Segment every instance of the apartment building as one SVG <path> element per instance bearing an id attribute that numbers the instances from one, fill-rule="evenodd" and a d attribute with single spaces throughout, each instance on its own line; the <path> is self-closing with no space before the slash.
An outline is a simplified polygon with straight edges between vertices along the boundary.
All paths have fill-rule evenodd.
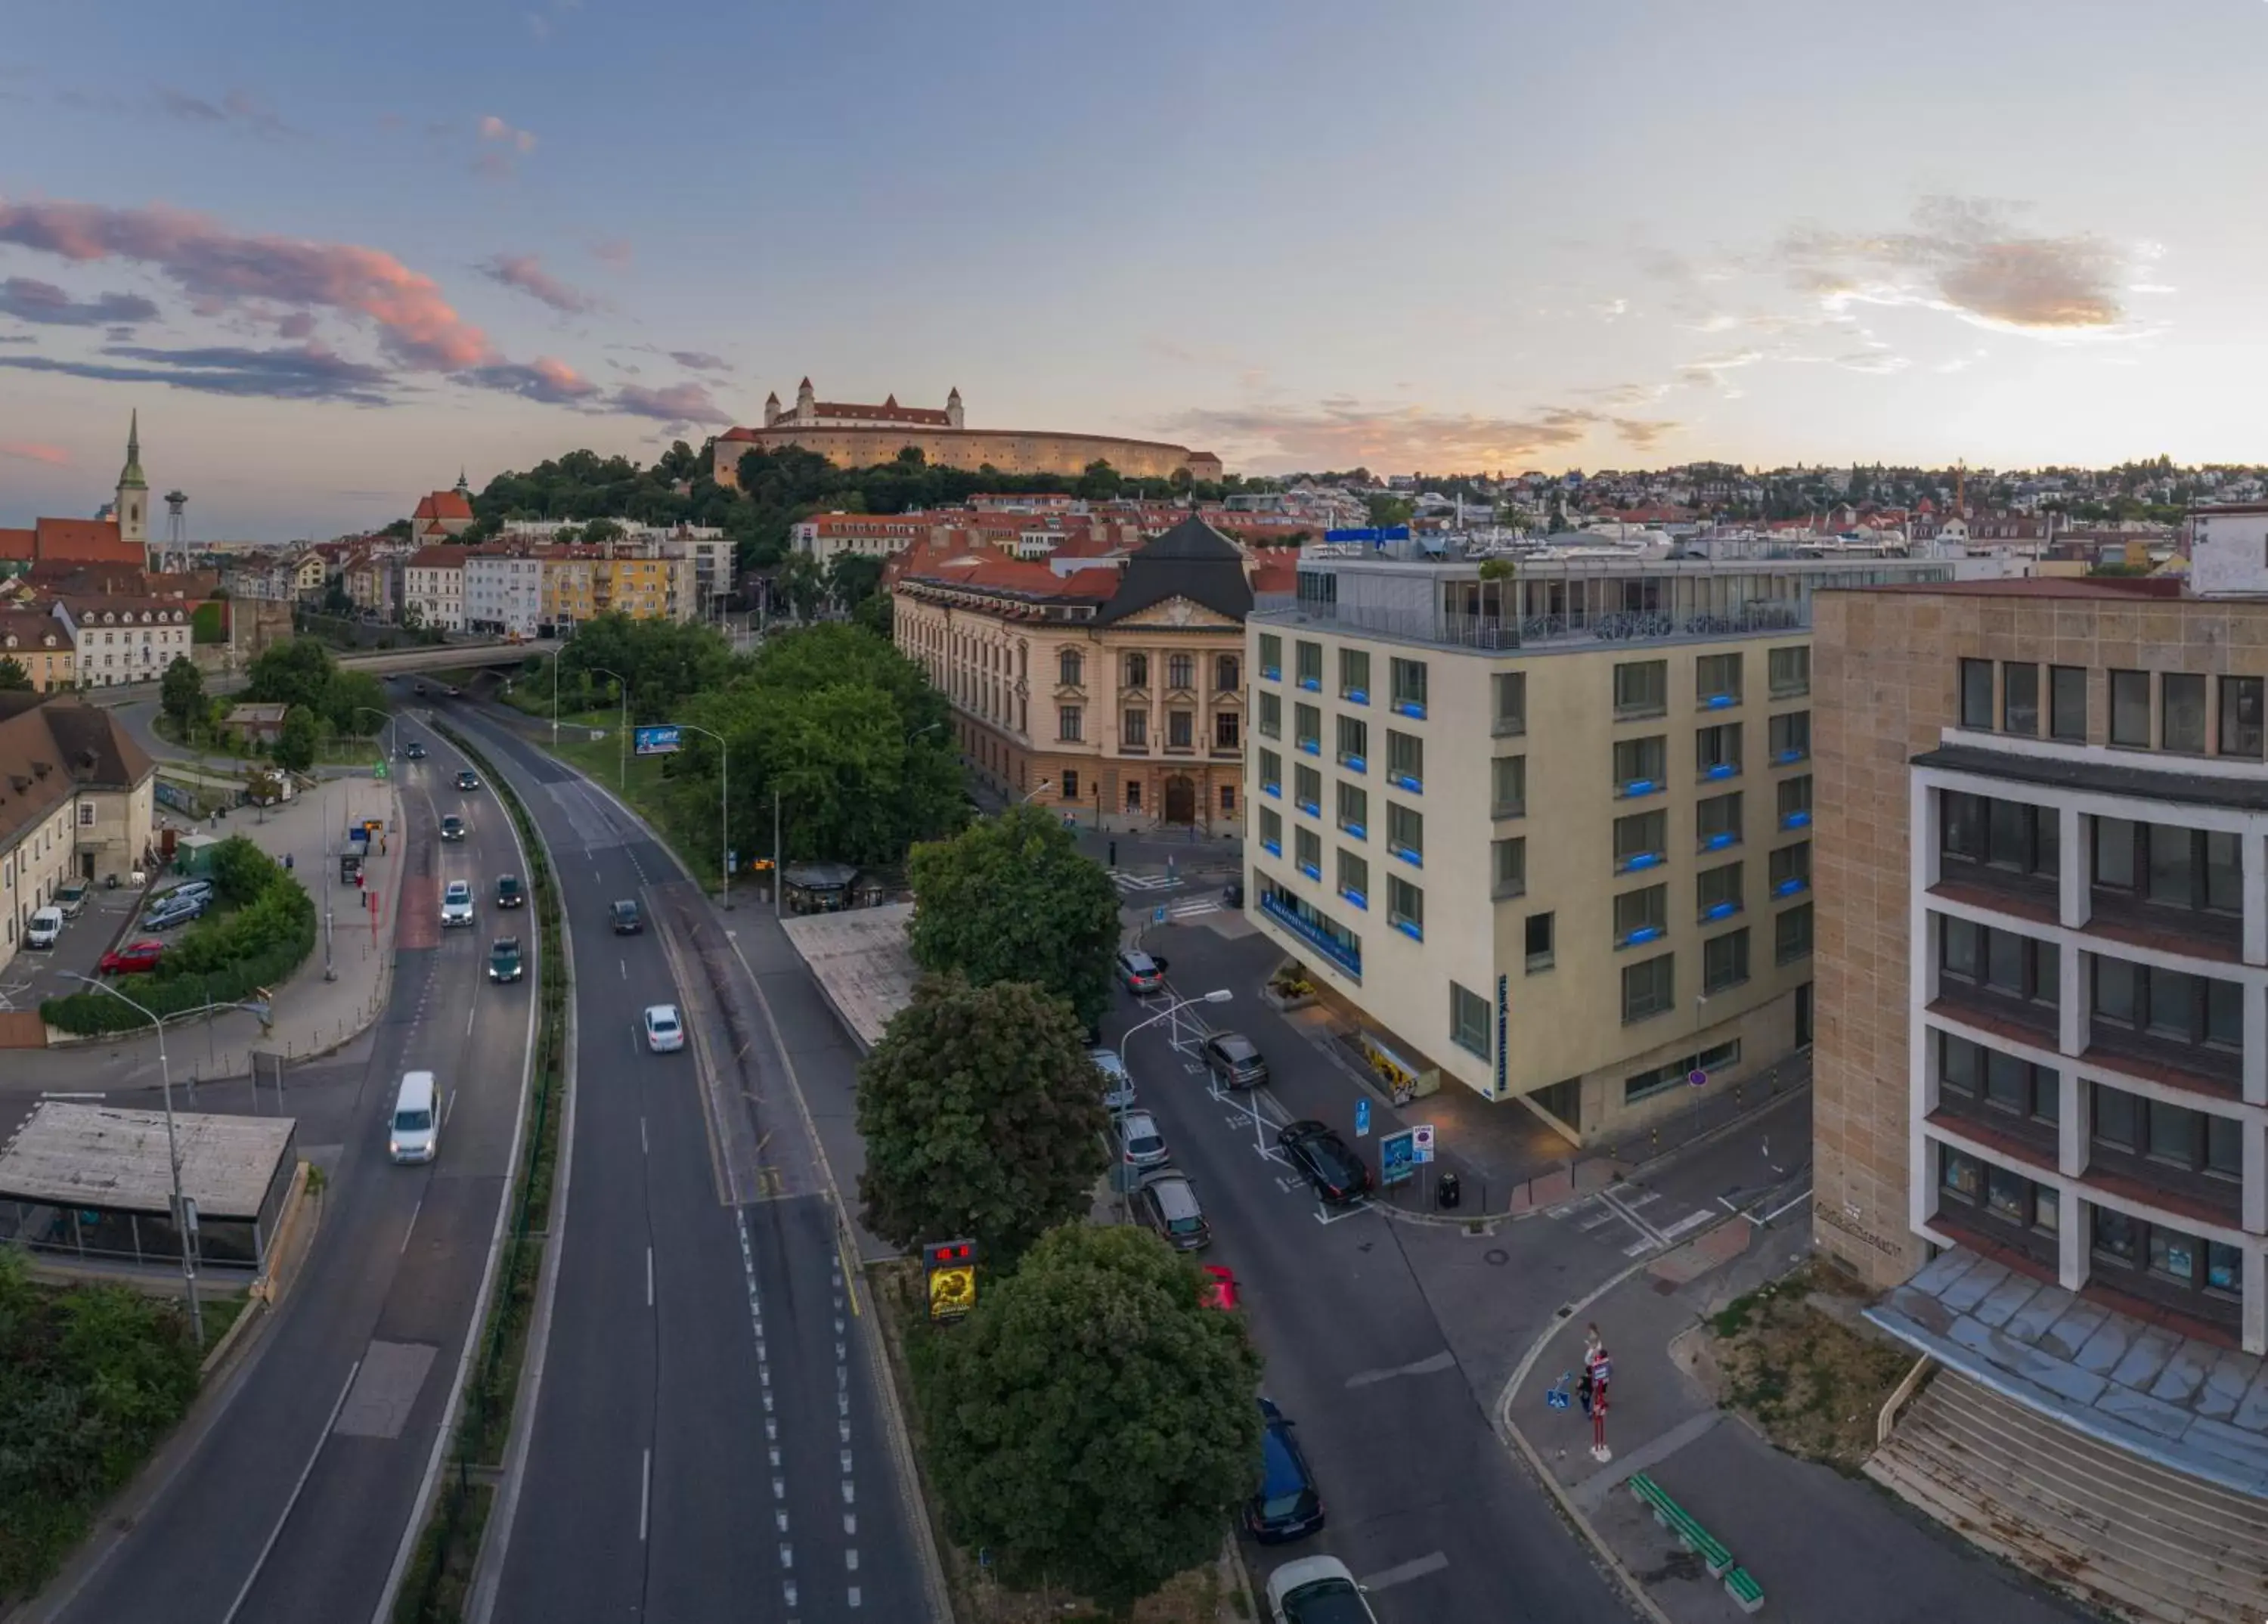
<path id="1" fill-rule="evenodd" d="M 1730 1081 L 1811 1040 L 1810 611 L 1817 587 L 1842 580 L 1940 579 L 1947 565 L 1791 563 L 1753 567 L 1576 558 L 1484 562 L 1457 556 L 1373 556 L 1327 544 L 1305 550 L 1290 602 L 1263 604 L 1247 625 L 1253 733 L 1247 756 L 1247 911 L 1373 1044 L 1414 1075 L 1432 1071 L 1492 1101 L 1524 1100 L 1578 1141 L 1678 1109 L 1703 1087 Z"/>
<path id="2" fill-rule="evenodd" d="M 192 653 L 191 606 L 179 599 L 64 595 L 55 599 L 51 609 L 77 650 L 77 681 L 82 686 L 99 687 L 158 680 L 174 658 Z"/>
<path id="3" fill-rule="evenodd" d="M 459 545 L 438 544 L 421 547 L 409 557 L 404 566 L 403 613 L 421 626 L 451 631 L 465 631 L 465 566 L 469 550 Z"/>
<path id="4" fill-rule="evenodd" d="M 791 545 L 824 569 L 839 554 L 888 557 L 930 540 L 942 521 L 939 515 L 918 512 L 901 514 L 875 514 L 836 513 L 816 514 L 791 526 Z"/>
<path id="5" fill-rule="evenodd" d="M 1818 1243 L 1876 1285 L 1894 1286 L 1956 1248 L 2177 1332 L 2268 1354 L 2268 597 L 2183 596 L 2178 581 L 2045 579 L 1824 594 L 1817 622 L 1821 1034 L 1815 1054 L 1815 1232 Z M 2241 543 L 2247 557 L 2197 572 L 2257 594 L 2268 585 L 2257 534 Z"/>
<path id="6" fill-rule="evenodd" d="M 475 547 L 466 554 L 462 568 L 465 629 L 475 632 L 534 636 L 542 617 L 542 563 L 522 549 L 507 547 Z"/>
<path id="7" fill-rule="evenodd" d="M 0 657 L 15 661 L 25 672 L 35 691 L 48 693 L 72 687 L 77 680 L 77 659 L 71 626 L 62 617 L 33 609 L 0 609 Z"/>
<path id="8" fill-rule="evenodd" d="M 51 902 L 65 881 L 127 874 L 138 867 L 151 841 L 153 764 L 110 712 L 70 699 L 47 699 L 21 692 L 0 695 L 0 969 L 19 951 L 31 913 Z"/>

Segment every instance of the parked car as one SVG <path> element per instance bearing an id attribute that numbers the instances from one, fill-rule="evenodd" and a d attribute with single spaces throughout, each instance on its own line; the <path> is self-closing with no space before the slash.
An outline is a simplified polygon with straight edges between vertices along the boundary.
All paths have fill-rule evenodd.
<path id="1" fill-rule="evenodd" d="M 169 903 L 194 898 L 210 900 L 214 890 L 213 882 L 207 879 L 195 878 L 184 881 L 172 887 L 154 892 L 151 905 L 161 905 Z"/>
<path id="2" fill-rule="evenodd" d="M 1325 1526 L 1324 1508 L 1311 1470 L 1293 1435 L 1293 1423 L 1265 1396 L 1258 1400 L 1264 1421 L 1260 1485 L 1245 1507 L 1245 1526 L 1253 1538 L 1263 1544 L 1286 1542 L 1310 1535 Z"/>
<path id="3" fill-rule="evenodd" d="M 469 926 L 475 923 L 474 896 L 468 881 L 457 880 L 447 882 L 441 904 L 441 923 L 444 927 L 460 926 Z"/>
<path id="4" fill-rule="evenodd" d="M 613 933 L 618 934 L 641 934 L 642 921 L 637 904 L 633 900 L 621 899 L 614 902 L 609 908 Z"/>
<path id="5" fill-rule="evenodd" d="M 422 742 L 412 740 L 405 746 L 404 752 L 406 758 L 412 760 L 421 760 L 426 758 L 427 753 L 426 748 Z"/>
<path id="6" fill-rule="evenodd" d="M 1300 1120 L 1286 1125 L 1278 1131 L 1278 1142 L 1293 1166 L 1311 1183 L 1321 1200 L 1336 1205 L 1358 1200 L 1371 1191 L 1374 1180 L 1368 1167 L 1327 1124 L 1313 1120 Z"/>
<path id="7" fill-rule="evenodd" d="M 1089 1058 L 1103 1078 L 1101 1101 L 1107 1110 L 1115 1113 L 1130 1109 L 1136 1104 L 1136 1091 L 1134 1082 L 1122 1058 L 1116 1051 L 1107 1047 L 1098 1047 L 1089 1050 Z"/>
<path id="8" fill-rule="evenodd" d="M 1164 966 L 1145 951 L 1129 949 L 1122 951 L 1116 956 L 1116 967 L 1119 979 L 1128 991 L 1138 996 L 1147 995 L 1160 990 L 1164 984 Z"/>
<path id="9" fill-rule="evenodd" d="M 145 912 L 141 922 L 145 929 L 166 930 L 198 918 L 209 909 L 210 893 L 188 894 L 173 892 Z"/>
<path id="10" fill-rule="evenodd" d="M 1146 1181 L 1135 1191 L 1131 1202 L 1137 1217 L 1175 1251 L 1196 1251 L 1209 1246 L 1211 1238 L 1209 1226 L 1189 1178 L 1178 1173 L 1168 1173 Z"/>
<path id="11" fill-rule="evenodd" d="M 515 935 L 497 938 L 491 945 L 487 977 L 493 982 L 519 982 L 524 972 L 520 941 Z"/>
<path id="12" fill-rule="evenodd" d="M 1285 1563 L 1270 1575 L 1266 1591 L 1272 1624 L 1377 1624 L 1376 1616 L 1364 1598 L 1365 1592 L 1344 1564 L 1336 1558 L 1322 1554 Z"/>
<path id="13" fill-rule="evenodd" d="M 1202 1271 L 1204 1277 L 1201 1288 L 1202 1306 L 1224 1311 L 1234 1311 L 1241 1305 L 1241 1287 L 1232 1270 L 1221 1265 L 1204 1265 Z"/>
<path id="14" fill-rule="evenodd" d="M 661 1004 L 648 1007 L 644 1012 L 643 1025 L 648 1049 L 654 1052 L 673 1052 L 684 1048 L 685 1035 L 679 1012 L 674 1005 Z"/>
<path id="15" fill-rule="evenodd" d="M 55 901 L 67 919 L 75 919 L 83 912 L 91 890 L 89 883 L 82 879 L 68 882 L 56 891 Z"/>
<path id="16" fill-rule="evenodd" d="M 1269 1081 L 1268 1064 L 1250 1039 L 1236 1032 L 1219 1032 L 1208 1037 L 1202 1046 L 1202 1058 L 1211 1077 L 1219 1087 L 1233 1089 L 1256 1088 Z"/>
<path id="17" fill-rule="evenodd" d="M 496 905 L 500 908 L 517 908 L 525 904 L 526 892 L 519 879 L 514 875 L 502 875 L 497 878 L 496 884 Z"/>
<path id="18" fill-rule="evenodd" d="M 462 818 L 455 814 L 443 816 L 440 827 L 440 838 L 445 841 L 457 842 L 464 840 L 467 836 L 467 827 Z"/>
<path id="19" fill-rule="evenodd" d="M 50 905 L 37 909 L 31 915 L 26 927 L 24 944 L 27 949 L 46 949 L 54 948 L 59 940 L 64 923 L 64 914 L 59 907 Z"/>
<path id="20" fill-rule="evenodd" d="M 143 939 L 106 953 L 99 962 L 99 973 L 105 975 L 145 973 L 155 969 L 166 949 L 165 942 L 153 939 Z"/>
<path id="21" fill-rule="evenodd" d="M 460 791 L 477 791 L 480 787 L 480 780 L 476 773 L 469 768 L 458 771 L 455 781 L 457 788 Z"/>
<path id="22" fill-rule="evenodd" d="M 1161 1166 L 1170 1161 L 1170 1152 L 1153 1116 L 1145 1110 L 1123 1113 L 1116 1120 L 1122 1160 L 1127 1165 L 1139 1170 Z"/>

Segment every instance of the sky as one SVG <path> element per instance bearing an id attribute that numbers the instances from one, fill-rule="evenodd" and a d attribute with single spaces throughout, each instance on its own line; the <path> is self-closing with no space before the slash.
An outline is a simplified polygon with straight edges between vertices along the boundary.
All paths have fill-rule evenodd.
<path id="1" fill-rule="evenodd" d="M 1233 471 L 1624 469 L 1711 457 L 1753 465 L 2267 461 L 2257 381 L 2268 373 L 2268 100 L 2257 93 L 2268 40 L 2264 0 L 1915 0 L 1869 8 L 1800 0 L 1149 0 L 920 5 L 872 0 L 407 0 L 348 7 L 278 0 L 10 0 L 0 39 L 0 526 L 92 513 L 111 492 L 134 409 L 152 488 L 186 490 L 194 539 L 323 537 L 403 516 L 420 493 L 585 447 L 640 459 L 760 417 L 766 393 L 939 406 L 957 385 L 971 426 L 1135 434 L 1216 451 Z"/>

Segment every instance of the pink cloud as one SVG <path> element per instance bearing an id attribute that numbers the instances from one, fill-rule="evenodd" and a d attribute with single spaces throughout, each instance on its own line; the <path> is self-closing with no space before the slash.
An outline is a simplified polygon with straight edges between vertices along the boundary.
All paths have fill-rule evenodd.
<path id="1" fill-rule="evenodd" d="M 478 132 L 482 139 L 504 144 L 521 155 L 532 153 L 538 144 L 538 138 L 531 132 L 513 127 L 497 116 L 492 114 L 484 116 L 478 122 Z"/>
<path id="2" fill-rule="evenodd" d="M 365 318 L 377 326 L 387 350 L 406 365 L 451 372 L 492 362 L 497 352 L 482 330 L 462 320 L 442 296 L 438 284 L 381 250 L 359 246 L 232 233 L 205 217 L 161 205 L 124 210 L 68 202 L 12 203 L 0 198 L 0 243 L 10 243 L 83 262 L 116 258 L 150 264 L 191 294 L 195 309 L 217 308 L 239 300 L 263 299 L 287 305 L 333 308 Z"/>
<path id="3" fill-rule="evenodd" d="M 615 410 L 649 417 L 669 424 L 728 423 L 731 417 L 714 401 L 704 386 L 696 383 L 684 383 L 656 389 L 636 385 L 624 385 L 612 396 L 611 403 Z"/>
<path id="4" fill-rule="evenodd" d="M 594 257 L 605 263 L 617 267 L 627 266 L 634 256 L 633 244 L 626 239 L 608 239 L 594 244 L 591 250 Z"/>
<path id="5" fill-rule="evenodd" d="M 72 458 L 63 447 L 39 442 L 0 440 L 0 456 L 38 462 L 56 467 L 70 466 Z"/>
<path id="6" fill-rule="evenodd" d="M 536 255 L 498 255 L 482 263 L 477 269 L 500 284 L 520 291 L 563 314 L 585 314 L 597 307 L 597 300 L 557 279 L 541 268 Z"/>

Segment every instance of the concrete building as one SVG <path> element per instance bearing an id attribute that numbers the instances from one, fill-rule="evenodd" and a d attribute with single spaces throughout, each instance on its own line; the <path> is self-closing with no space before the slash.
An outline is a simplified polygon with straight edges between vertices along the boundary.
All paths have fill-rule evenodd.
<path id="1" fill-rule="evenodd" d="M 542 563 L 525 550 L 513 547 L 482 546 L 469 550 L 463 561 L 464 614 L 467 631 L 534 636 L 542 617 Z"/>
<path id="2" fill-rule="evenodd" d="M 1220 831 L 1241 827 L 1245 707 L 1243 619 L 1253 602 L 1248 558 L 1234 543 L 1194 517 L 1125 557 L 1080 558 L 1064 571 L 983 552 L 917 560 L 895 579 L 893 638 L 953 704 L 962 755 L 1005 794 L 1056 806 L 1108 830 L 1137 830 L 1170 823 Z"/>
<path id="3" fill-rule="evenodd" d="M 192 653 L 191 605 L 180 599 L 62 595 L 54 600 L 53 613 L 69 632 L 77 652 L 77 682 L 85 687 L 99 687 L 157 681 L 175 657 Z"/>
<path id="4" fill-rule="evenodd" d="M 404 568 L 403 606 L 404 617 L 414 616 L 418 625 L 451 631 L 465 631 L 465 563 L 469 549 L 454 545 L 423 546 L 409 557 Z"/>
<path id="5" fill-rule="evenodd" d="M 1497 563 L 1404 547 L 1391 557 L 1326 544 L 1305 550 L 1293 597 L 1263 603 L 1246 629 L 1254 734 L 1248 754 L 1247 910 L 1388 1061 L 1417 1077 L 1431 1071 L 1491 1101 L 1521 1100 L 1577 1142 L 1686 1105 L 1695 1072 L 1722 1083 L 1774 1061 L 1811 1040 L 1810 618 L 1815 592 L 1831 582 L 1943 578 L 1947 565 L 1787 563 L 1753 567 L 1594 558 Z"/>
<path id="6" fill-rule="evenodd" d="M 922 513 L 877 514 L 830 513 L 813 515 L 791 526 L 791 545 L 824 569 L 837 555 L 847 554 L 887 558 L 932 539 L 941 521 L 938 516 Z"/>
<path id="7" fill-rule="evenodd" d="M 19 692 L 0 695 L 0 970 L 21 949 L 25 926 L 33 911 L 50 903 L 64 881 L 126 875 L 138 867 L 151 841 L 153 764 L 110 712 L 66 698 L 50 699 Z"/>

